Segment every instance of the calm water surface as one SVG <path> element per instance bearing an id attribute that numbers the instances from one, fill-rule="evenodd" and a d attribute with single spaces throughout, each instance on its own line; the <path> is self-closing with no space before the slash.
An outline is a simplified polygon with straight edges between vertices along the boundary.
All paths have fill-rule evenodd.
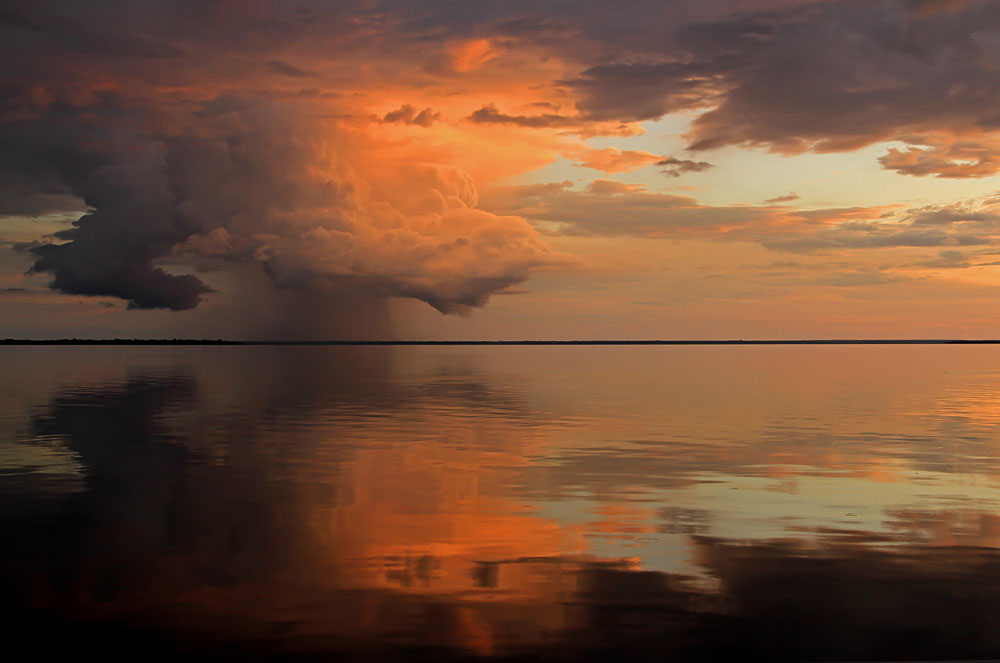
<path id="1" fill-rule="evenodd" d="M 203 348 L 41 347 L 0 348 L 0 601 L 7 648 L 28 644 L 38 656 L 99 652 L 105 660 L 306 658 L 320 660 L 464 659 L 551 660 L 879 660 L 1000 657 L 1000 347 L 875 347 L 207 347 Z"/>

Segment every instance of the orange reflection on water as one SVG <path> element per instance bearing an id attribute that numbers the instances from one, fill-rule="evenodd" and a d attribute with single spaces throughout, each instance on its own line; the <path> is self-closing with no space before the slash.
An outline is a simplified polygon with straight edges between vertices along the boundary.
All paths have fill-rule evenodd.
<path id="1" fill-rule="evenodd" d="M 1000 394 L 992 369 L 1000 369 L 1000 353 L 990 348 L 501 348 L 487 349 L 217 348 L 77 354 L 54 350 L 2 356 L 3 458 L 9 507 L 0 523 L 16 544 L 1 554 L 10 591 L 3 604 L 27 631 L 71 625 L 171 633 L 192 650 L 220 643 L 302 654 L 404 648 L 497 655 L 521 652 L 576 657 L 587 651 L 706 653 L 729 642 L 765 657 L 776 647 L 795 646 L 805 659 L 833 651 L 868 660 L 899 632 L 931 633 L 943 654 L 963 643 L 972 654 L 1000 652 L 986 625 L 1000 610 L 994 571 L 1000 571 L 1000 466 L 989 400 Z M 829 629 L 849 611 L 848 633 Z M 921 609 L 901 612 L 885 606 L 911 603 Z"/>

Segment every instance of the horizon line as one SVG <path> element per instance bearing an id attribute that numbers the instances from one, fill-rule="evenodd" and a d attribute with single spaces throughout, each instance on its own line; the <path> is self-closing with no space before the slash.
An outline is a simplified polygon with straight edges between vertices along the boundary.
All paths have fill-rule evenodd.
<path id="1" fill-rule="evenodd" d="M 567 339 L 545 340 L 303 340 L 249 340 L 165 338 L 159 339 L 127 338 L 93 339 L 68 338 L 52 339 L 8 339 L 0 339 L 0 345 L 179 345 L 276 346 L 507 346 L 574 345 L 597 346 L 603 345 L 686 346 L 749 345 L 977 345 L 1000 344 L 1000 339 L 969 339 L 947 338 L 923 339 L 740 339 Z"/>

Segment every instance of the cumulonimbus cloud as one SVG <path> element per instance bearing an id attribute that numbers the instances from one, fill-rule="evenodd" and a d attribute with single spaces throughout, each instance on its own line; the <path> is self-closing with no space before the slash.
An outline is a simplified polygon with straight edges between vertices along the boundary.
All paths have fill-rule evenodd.
<path id="1" fill-rule="evenodd" d="M 239 127 L 213 134 L 202 125 L 202 135 L 145 136 L 128 160 L 106 154 L 108 163 L 82 175 L 79 192 L 91 210 L 49 244 L 34 247 L 34 271 L 53 274 L 52 287 L 70 294 L 119 296 L 135 308 L 192 309 L 210 288 L 195 275 L 170 273 L 163 266 L 183 270 L 186 261 L 259 262 L 278 286 L 305 289 L 352 288 L 378 295 L 418 298 L 444 313 L 465 313 L 486 303 L 492 293 L 526 280 L 530 270 L 558 260 L 524 219 L 477 210 L 477 190 L 469 175 L 447 165 L 381 162 L 366 154 L 366 144 L 329 121 L 319 122 L 298 117 L 283 106 L 249 104 L 237 110 L 228 109 L 226 123 Z M 202 118 L 221 119 L 204 109 Z"/>
<path id="2" fill-rule="evenodd" d="M 26 54 L 3 65 L 0 135 L 0 214 L 38 214 L 86 208 L 72 226 L 27 249 L 33 258 L 32 272 L 51 276 L 50 287 L 67 294 L 118 297 L 137 309 L 191 310 L 212 291 L 211 278 L 200 271 L 257 264 L 278 288 L 357 292 L 376 297 L 414 297 L 442 312 L 463 314 L 485 304 L 491 295 L 527 280 L 531 270 L 562 261 L 524 219 L 479 210 L 475 183 L 467 173 L 443 160 L 414 158 L 414 149 L 398 158 L 391 140 L 379 139 L 331 102 L 341 94 L 327 87 L 307 57 L 274 57 L 302 28 L 295 17 L 277 13 L 267 27 L 259 67 L 232 75 L 225 59 L 246 54 L 245 35 L 259 27 L 255 13 L 237 11 L 221 44 L 204 38 L 190 15 L 210 8 L 178 10 L 159 17 L 151 7 L 147 35 L 140 39 L 127 30 L 112 34 L 84 12 L 71 21 L 42 7 L 21 20 L 5 22 Z M 430 127 L 442 114 L 404 104 L 384 116 L 383 122 Z M 199 67 L 176 42 L 200 51 Z M 296 89 L 300 79 L 317 88 Z M 76 36 L 61 38 L 75 24 Z M 323 28 L 333 39 L 338 30 Z"/>

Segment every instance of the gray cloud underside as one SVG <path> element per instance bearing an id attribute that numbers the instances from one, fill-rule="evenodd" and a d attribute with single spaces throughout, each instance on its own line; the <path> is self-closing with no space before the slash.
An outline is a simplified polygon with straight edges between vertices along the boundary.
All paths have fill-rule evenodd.
<path id="1" fill-rule="evenodd" d="M 999 172 L 1000 84 L 993 65 L 1000 59 L 1000 4 L 983 0 L 859 0 L 787 1 L 741 3 L 635 2 L 613 10 L 603 3 L 580 2 L 570 12 L 564 3 L 504 3 L 503 8 L 468 8 L 442 20 L 451 35 L 464 31 L 545 46 L 582 65 L 579 72 L 556 83 L 574 96 L 578 114 L 515 115 L 487 105 L 469 117 L 474 121 L 513 124 L 528 127 L 558 127 L 594 121 L 644 121 L 682 110 L 695 112 L 689 148 L 702 151 L 729 145 L 754 145 L 785 153 L 851 150 L 880 141 L 902 141 L 908 147 L 890 152 L 880 161 L 884 167 L 912 176 L 980 177 Z M 423 28 L 425 23 L 415 19 L 407 25 Z"/>

